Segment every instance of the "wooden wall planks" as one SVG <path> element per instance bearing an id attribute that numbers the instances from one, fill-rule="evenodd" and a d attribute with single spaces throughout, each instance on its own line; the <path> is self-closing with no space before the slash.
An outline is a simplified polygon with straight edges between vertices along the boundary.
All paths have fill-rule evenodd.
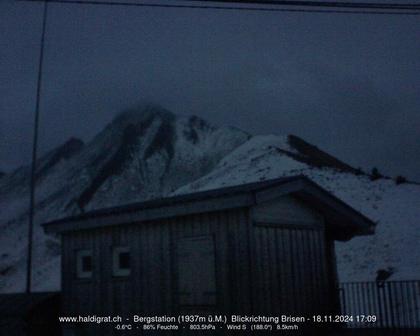
<path id="1" fill-rule="evenodd" d="M 135 314 L 142 315 L 171 315 L 186 311 L 223 313 L 230 314 L 241 314 L 250 313 L 276 315 L 284 314 L 301 315 L 320 313 L 320 307 L 330 306 L 331 297 L 331 281 L 334 271 L 331 260 L 333 245 L 326 238 L 325 225 L 321 215 L 291 197 L 282 197 L 275 202 L 262 206 L 240 208 L 215 212 L 207 212 L 146 222 L 76 231 L 63 234 L 62 257 L 64 315 L 75 316 L 86 314 L 131 316 Z M 180 306 L 177 299 L 176 254 L 177 241 L 183 238 L 204 235 L 213 235 L 215 244 L 217 298 L 215 307 L 188 307 Z M 131 254 L 131 274 L 126 277 L 114 277 L 112 271 L 112 248 L 116 246 L 129 246 Z M 75 252 L 79 249 L 93 249 L 94 270 L 92 279 L 77 279 L 75 271 Z M 112 331 L 107 330 L 103 335 L 111 335 Z M 260 226 L 258 220 L 268 221 Z"/>

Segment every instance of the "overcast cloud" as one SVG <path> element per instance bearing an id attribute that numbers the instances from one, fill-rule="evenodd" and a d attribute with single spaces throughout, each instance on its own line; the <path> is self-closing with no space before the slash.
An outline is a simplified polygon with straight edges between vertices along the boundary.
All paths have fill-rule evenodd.
<path id="1" fill-rule="evenodd" d="M 44 84 L 42 93 L 40 146 L 42 151 L 50 149 L 74 135 L 88 141 L 93 136 L 122 109 L 135 105 L 143 99 L 152 100 L 179 114 L 195 114 L 217 125 L 232 125 L 256 134 L 295 134 L 353 165 L 367 169 L 376 166 L 385 173 L 393 176 L 399 173 L 420 181 L 420 16 L 390 16 L 208 11 L 198 10 L 85 6 L 50 4 L 46 47 Z M 30 155 L 38 52 L 42 10 L 40 4 L 7 2 L 0 3 L 0 170 L 9 170 L 29 160 Z"/>

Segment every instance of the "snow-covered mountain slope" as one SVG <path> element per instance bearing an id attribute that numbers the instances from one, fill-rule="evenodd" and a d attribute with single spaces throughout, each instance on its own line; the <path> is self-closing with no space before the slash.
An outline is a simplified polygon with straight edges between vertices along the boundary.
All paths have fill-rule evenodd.
<path id="1" fill-rule="evenodd" d="M 349 242 L 337 244 L 340 280 L 373 280 L 378 268 L 393 267 L 397 270 L 393 277 L 404 279 L 420 277 L 419 219 L 420 215 L 420 186 L 406 183 L 398 185 L 387 179 L 371 180 L 351 167 L 295 136 L 251 136 L 245 132 L 231 127 L 216 128 L 196 117 L 179 117 L 156 105 L 146 105 L 122 113 L 91 141 L 86 144 L 76 139 L 72 139 L 39 159 L 37 169 L 35 250 L 34 257 L 34 289 L 39 290 L 53 290 L 59 288 L 59 243 L 57 238 L 46 236 L 38 225 L 42 222 L 92 209 L 129 203 L 168 195 L 215 188 L 290 175 L 305 174 L 340 198 L 371 218 L 378 221 L 377 234 L 370 237 L 359 237 Z M 24 284 L 29 194 L 29 167 L 22 167 L 0 178 L 0 291 L 23 291 Z"/>
<path id="2" fill-rule="evenodd" d="M 123 112 L 90 142 L 85 144 L 76 139 L 71 139 L 67 143 L 48 153 L 38 161 L 36 193 L 34 259 L 34 285 L 37 290 L 57 289 L 59 285 L 59 247 L 57 239 L 45 236 L 39 225 L 52 219 L 107 206 L 111 206 L 154 198 L 166 195 L 180 187 L 212 171 L 216 164 L 231 151 L 249 139 L 250 135 L 238 129 L 227 127 L 215 128 L 196 116 L 178 117 L 161 107 L 154 105 L 146 105 L 135 109 Z M 29 196 L 30 166 L 24 166 L 0 179 L 0 291 L 22 291 L 24 285 Z"/>
<path id="3" fill-rule="evenodd" d="M 275 178 L 289 175 L 304 174 L 323 187 L 350 205 L 378 223 L 375 235 L 353 238 L 350 242 L 336 242 L 339 277 L 341 281 L 371 281 L 375 279 L 377 270 L 391 267 L 396 270 L 391 279 L 420 279 L 420 185 L 407 183 L 397 185 L 392 179 L 380 179 L 373 181 L 367 175 L 355 173 L 352 169 L 337 169 L 332 166 L 307 164 L 292 158 L 284 151 L 290 151 L 296 154 L 296 148 L 292 146 L 294 137 L 256 136 L 225 157 L 211 173 L 179 189 L 174 193 L 184 193 Z"/>

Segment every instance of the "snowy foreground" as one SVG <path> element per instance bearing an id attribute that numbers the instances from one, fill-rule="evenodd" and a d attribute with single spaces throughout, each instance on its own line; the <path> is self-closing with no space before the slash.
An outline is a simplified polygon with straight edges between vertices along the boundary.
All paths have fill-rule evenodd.
<path id="1" fill-rule="evenodd" d="M 34 264 L 34 286 L 36 290 L 58 290 L 60 286 L 60 247 L 58 237 L 46 236 L 40 227 L 43 222 L 77 213 L 83 209 L 88 210 L 176 194 L 185 193 L 292 175 L 304 174 L 341 199 L 378 223 L 375 235 L 356 238 L 348 242 L 337 242 L 337 256 L 340 281 L 370 281 L 375 279 L 377 270 L 392 267 L 395 271 L 390 280 L 420 279 L 420 185 L 410 183 L 396 184 L 392 179 L 382 179 L 371 181 L 367 175 L 357 174 L 353 168 L 298 138 L 291 136 L 252 136 L 240 130 L 229 127 L 216 128 L 196 117 L 179 117 L 157 106 L 144 106 L 140 109 L 128 111 L 121 114 L 91 141 L 85 144 L 74 138 L 39 159 L 37 172 L 35 249 Z M 0 292 L 21 292 L 24 287 L 28 201 L 29 167 L 22 167 L 0 178 Z"/>

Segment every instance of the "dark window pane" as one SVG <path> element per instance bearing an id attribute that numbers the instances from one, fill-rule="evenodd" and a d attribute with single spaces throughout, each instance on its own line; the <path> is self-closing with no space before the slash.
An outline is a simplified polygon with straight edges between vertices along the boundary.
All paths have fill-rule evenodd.
<path id="1" fill-rule="evenodd" d="M 130 256 L 129 252 L 121 252 L 119 255 L 119 268 L 122 269 L 129 269 L 130 267 Z"/>
<path id="2" fill-rule="evenodd" d="M 88 272 L 92 271 L 92 257 L 90 256 L 83 256 L 82 259 L 82 271 L 84 272 Z"/>

